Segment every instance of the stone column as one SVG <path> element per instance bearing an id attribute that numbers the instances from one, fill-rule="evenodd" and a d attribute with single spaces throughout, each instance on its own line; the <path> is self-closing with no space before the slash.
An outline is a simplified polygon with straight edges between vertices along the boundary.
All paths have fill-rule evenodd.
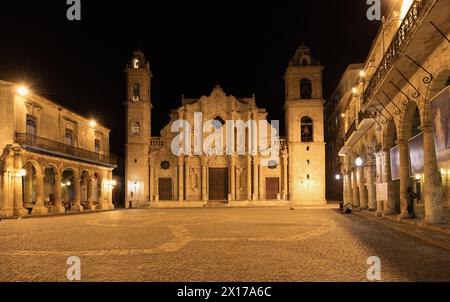
<path id="1" fill-rule="evenodd" d="M 259 195 L 258 197 L 259 191 L 259 160 L 257 157 L 253 157 L 253 196 L 254 197 L 251 199 L 255 201 L 259 199 Z"/>
<path id="2" fill-rule="evenodd" d="M 247 175 L 246 179 L 247 183 L 247 199 L 248 201 L 252 200 L 252 160 L 250 155 L 247 155 Z"/>
<path id="3" fill-rule="evenodd" d="M 37 173 L 36 176 L 36 203 L 33 207 L 32 213 L 40 215 L 41 214 L 47 214 L 49 210 L 45 207 L 44 200 L 44 177 L 41 173 Z"/>
<path id="4" fill-rule="evenodd" d="M 367 182 L 368 202 L 368 207 L 369 211 L 376 211 L 377 207 L 376 198 L 376 188 L 374 180 L 374 165 L 375 163 L 373 159 L 368 162 L 368 166 L 366 167 L 367 177 Z"/>
<path id="5" fill-rule="evenodd" d="M 11 181 L 13 186 L 14 215 L 21 217 L 22 216 L 27 214 L 27 210 L 23 207 L 23 192 L 22 194 L 23 178 L 19 174 L 20 169 L 22 169 L 22 156 L 20 152 L 13 151 L 14 153 L 14 163 L 13 165 L 16 172 L 12 172 L 12 177 Z"/>
<path id="6" fill-rule="evenodd" d="M 91 176 L 89 176 L 86 182 L 86 179 L 83 179 L 83 185 L 84 183 L 87 187 L 87 201 L 89 205 L 90 210 L 93 211 L 96 209 L 93 199 L 93 181 Z M 101 201 L 101 200 L 98 200 L 99 204 L 103 203 Z"/>
<path id="7" fill-rule="evenodd" d="M 283 164 L 283 194 L 282 199 L 284 200 L 288 200 L 288 169 L 288 156 L 287 154 L 283 154 L 282 156 Z"/>
<path id="8" fill-rule="evenodd" d="M 206 157 L 202 157 L 201 159 L 201 163 L 202 167 L 201 166 L 202 171 L 201 175 L 202 183 L 202 189 L 201 187 L 202 193 L 202 200 L 203 202 L 207 202 L 208 201 L 207 188 L 207 159 Z"/>
<path id="9" fill-rule="evenodd" d="M 83 208 L 80 203 L 81 195 L 81 186 L 80 181 L 81 181 L 75 174 L 74 176 L 74 185 L 75 195 L 72 207 L 71 208 L 72 211 L 83 211 Z"/>
<path id="10" fill-rule="evenodd" d="M 409 216 L 408 209 L 408 204 L 407 189 L 410 184 L 410 170 L 409 151 L 408 142 L 400 139 L 397 143 L 399 147 L 400 161 L 400 207 L 401 211 L 400 216 L 402 218 L 406 218 Z"/>
<path id="11" fill-rule="evenodd" d="M 444 222 L 443 205 L 443 196 L 440 173 L 438 167 L 433 134 L 431 124 L 420 127 L 423 132 L 424 154 L 424 199 L 425 215 L 424 222 L 432 224 Z"/>
<path id="12" fill-rule="evenodd" d="M 367 193 L 365 187 L 365 186 L 364 167 L 358 167 L 357 169 L 357 173 L 359 177 L 358 179 L 359 195 L 360 204 L 359 205 L 360 209 L 363 210 L 367 209 L 367 203 L 368 205 L 367 197 Z"/>
<path id="13" fill-rule="evenodd" d="M 183 157 L 179 157 L 178 166 L 178 199 L 181 203 L 184 199 L 184 190 L 183 186 L 184 178 L 184 170 L 183 172 L 184 162 Z"/>
<path id="14" fill-rule="evenodd" d="M 236 191 L 235 176 L 235 172 L 236 164 L 235 163 L 236 159 L 234 155 L 233 154 L 230 158 L 230 193 L 229 200 L 231 201 L 236 200 Z"/>
<path id="15" fill-rule="evenodd" d="M 375 154 L 376 160 L 376 169 L 378 177 L 377 178 L 376 183 L 381 185 L 383 177 L 382 153 L 379 152 Z M 378 198 L 377 194 L 375 194 L 376 198 L 376 214 L 377 216 L 381 216 L 384 210 L 383 207 L 383 201 Z"/>
<path id="16" fill-rule="evenodd" d="M 357 173 L 356 169 L 353 169 L 352 174 L 352 194 L 353 208 L 355 209 L 359 208 L 360 202 L 359 204 L 360 199 L 359 201 L 360 194 L 359 194 L 357 178 Z"/>
<path id="17" fill-rule="evenodd" d="M 52 208 L 52 213 L 65 213 L 65 209 L 62 205 L 62 201 L 61 184 L 62 181 L 61 176 L 56 176 L 55 179 L 54 191 L 55 193 L 55 203 Z"/>
<path id="18" fill-rule="evenodd" d="M 151 158 L 150 161 L 150 176 L 149 191 L 149 195 L 150 203 L 153 202 L 155 193 L 155 188 L 154 171 L 154 162 Z"/>
<path id="19" fill-rule="evenodd" d="M 159 166 L 156 166 L 156 162 L 153 170 L 154 174 L 154 201 L 157 202 L 159 201 L 159 175 L 158 170 L 159 172 Z"/>
<path id="20" fill-rule="evenodd" d="M 190 175 L 190 158 L 188 155 L 185 159 L 185 200 L 188 201 L 191 199 L 190 192 L 191 192 Z"/>
<path id="21" fill-rule="evenodd" d="M 396 210 L 395 209 L 395 198 L 396 194 L 394 184 L 392 181 L 391 175 L 390 156 L 390 151 L 388 150 L 383 150 L 382 152 L 383 170 L 383 181 L 387 186 L 387 192 L 388 198 L 383 203 L 383 214 L 390 215 L 395 214 Z"/>
<path id="22" fill-rule="evenodd" d="M 115 207 L 113 203 L 113 191 L 114 187 L 112 185 L 108 185 L 108 190 L 107 205 L 110 210 L 114 209 Z M 107 173 L 109 181 L 112 181 L 113 179 L 113 175 L 112 170 L 108 171 Z"/>

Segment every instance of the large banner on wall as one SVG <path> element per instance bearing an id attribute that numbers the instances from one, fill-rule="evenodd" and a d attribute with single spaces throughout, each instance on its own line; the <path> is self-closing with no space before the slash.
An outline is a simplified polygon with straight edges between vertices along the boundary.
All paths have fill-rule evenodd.
<path id="1" fill-rule="evenodd" d="M 446 88 L 432 99 L 430 104 L 432 117 L 433 117 L 433 130 L 435 142 L 436 151 L 437 155 L 437 159 L 441 167 L 449 169 L 450 167 L 450 86 L 447 86 Z"/>
<path id="2" fill-rule="evenodd" d="M 424 173 L 423 172 L 424 164 L 424 150 L 423 137 L 423 133 L 420 133 L 420 134 L 412 138 L 409 142 L 409 146 L 410 166 L 410 175 L 413 176 Z"/>
<path id="3" fill-rule="evenodd" d="M 390 159 L 391 171 L 391 175 L 392 181 L 400 179 L 400 157 L 399 146 L 396 146 L 390 150 Z"/>

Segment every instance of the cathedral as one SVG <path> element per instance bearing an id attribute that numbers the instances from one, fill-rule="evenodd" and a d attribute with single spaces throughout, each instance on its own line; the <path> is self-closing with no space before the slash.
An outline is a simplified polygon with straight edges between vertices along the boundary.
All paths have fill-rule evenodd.
<path id="1" fill-rule="evenodd" d="M 273 124 L 269 124 L 269 129 L 261 127 L 267 119 L 268 112 L 262 108 L 258 108 L 255 98 L 239 98 L 227 94 L 220 86 L 216 86 L 209 95 L 194 99 L 182 98 L 180 106 L 170 112 L 170 122 L 161 131 L 158 137 L 151 137 L 151 120 L 152 116 L 151 85 L 152 76 L 149 63 L 141 51 L 136 51 L 125 71 L 127 80 L 126 123 L 126 194 L 125 207 L 130 208 L 155 207 L 265 206 L 281 206 L 285 205 L 308 206 L 325 204 L 325 152 L 322 83 L 322 67 L 318 61 L 314 60 L 308 47 L 303 45 L 298 48 L 285 73 L 285 99 L 284 104 L 286 137 L 280 137 Z M 201 125 L 207 125 L 209 120 L 216 129 L 222 130 L 229 121 L 243 121 L 245 126 L 242 152 L 237 152 L 236 138 L 225 135 L 224 143 L 217 147 L 231 152 L 210 154 L 201 152 L 181 153 L 174 152 L 174 143 L 181 133 L 173 131 L 180 120 L 194 126 L 199 115 Z M 207 141 L 210 134 L 208 127 L 203 126 L 196 130 L 182 134 L 189 147 L 196 142 L 196 134 L 203 141 Z M 275 160 L 257 147 L 253 153 L 250 146 L 254 141 L 258 145 L 265 135 L 270 147 L 277 150 Z M 254 131 L 259 134 L 255 139 L 249 134 Z"/>

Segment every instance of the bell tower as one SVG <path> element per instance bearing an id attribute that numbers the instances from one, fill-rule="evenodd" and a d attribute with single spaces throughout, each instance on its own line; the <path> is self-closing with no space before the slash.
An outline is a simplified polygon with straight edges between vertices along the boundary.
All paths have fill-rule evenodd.
<path id="1" fill-rule="evenodd" d="M 285 103 L 284 108 L 285 112 L 286 132 L 289 149 L 289 190 L 290 200 L 293 204 L 304 205 L 320 205 L 326 203 L 325 196 L 325 154 L 323 106 L 324 102 L 322 92 L 322 72 L 324 68 L 312 57 L 310 48 L 302 44 L 296 51 L 285 74 Z"/>
<path id="2" fill-rule="evenodd" d="M 149 153 L 151 134 L 151 80 L 152 76 L 149 64 L 142 51 L 135 51 L 130 63 L 125 70 L 127 86 L 127 99 L 125 103 L 126 109 L 126 150 L 125 173 L 125 208 L 150 206 L 150 198 L 149 187 L 150 183 L 149 174 Z"/>

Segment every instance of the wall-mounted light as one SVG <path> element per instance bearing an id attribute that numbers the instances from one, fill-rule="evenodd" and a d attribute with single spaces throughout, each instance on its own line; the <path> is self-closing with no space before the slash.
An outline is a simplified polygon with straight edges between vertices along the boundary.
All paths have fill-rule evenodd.
<path id="1" fill-rule="evenodd" d="M 415 177 L 416 180 L 421 180 L 422 176 L 420 174 L 416 174 Z"/>
<path id="2" fill-rule="evenodd" d="M 355 87 L 352 88 L 352 93 L 355 94 L 358 92 L 358 89 Z"/>
<path id="3" fill-rule="evenodd" d="M 335 179 L 339 181 L 340 179 L 341 181 L 341 175 L 340 174 L 336 174 L 335 177 Z"/>
<path id="4" fill-rule="evenodd" d="M 357 156 L 356 160 L 355 158 L 355 163 L 357 167 L 361 167 L 364 163 L 362 158 L 358 155 Z"/>
<path id="5" fill-rule="evenodd" d="M 359 76 L 362 78 L 364 78 L 366 74 L 364 70 L 362 70 L 359 72 Z"/>
<path id="6" fill-rule="evenodd" d="M 28 88 L 24 86 L 19 86 L 17 89 L 17 93 L 22 96 L 26 96 L 29 92 Z"/>
<path id="7" fill-rule="evenodd" d="M 69 181 L 67 181 L 66 184 L 67 186 L 71 186 L 71 182 Z"/>
<path id="8" fill-rule="evenodd" d="M 91 119 L 89 122 L 89 126 L 93 128 L 97 126 L 97 122 L 95 120 Z"/>
<path id="9" fill-rule="evenodd" d="M 20 178 L 21 177 L 25 177 L 27 175 L 27 171 L 24 169 L 20 169 L 18 174 Z"/>

